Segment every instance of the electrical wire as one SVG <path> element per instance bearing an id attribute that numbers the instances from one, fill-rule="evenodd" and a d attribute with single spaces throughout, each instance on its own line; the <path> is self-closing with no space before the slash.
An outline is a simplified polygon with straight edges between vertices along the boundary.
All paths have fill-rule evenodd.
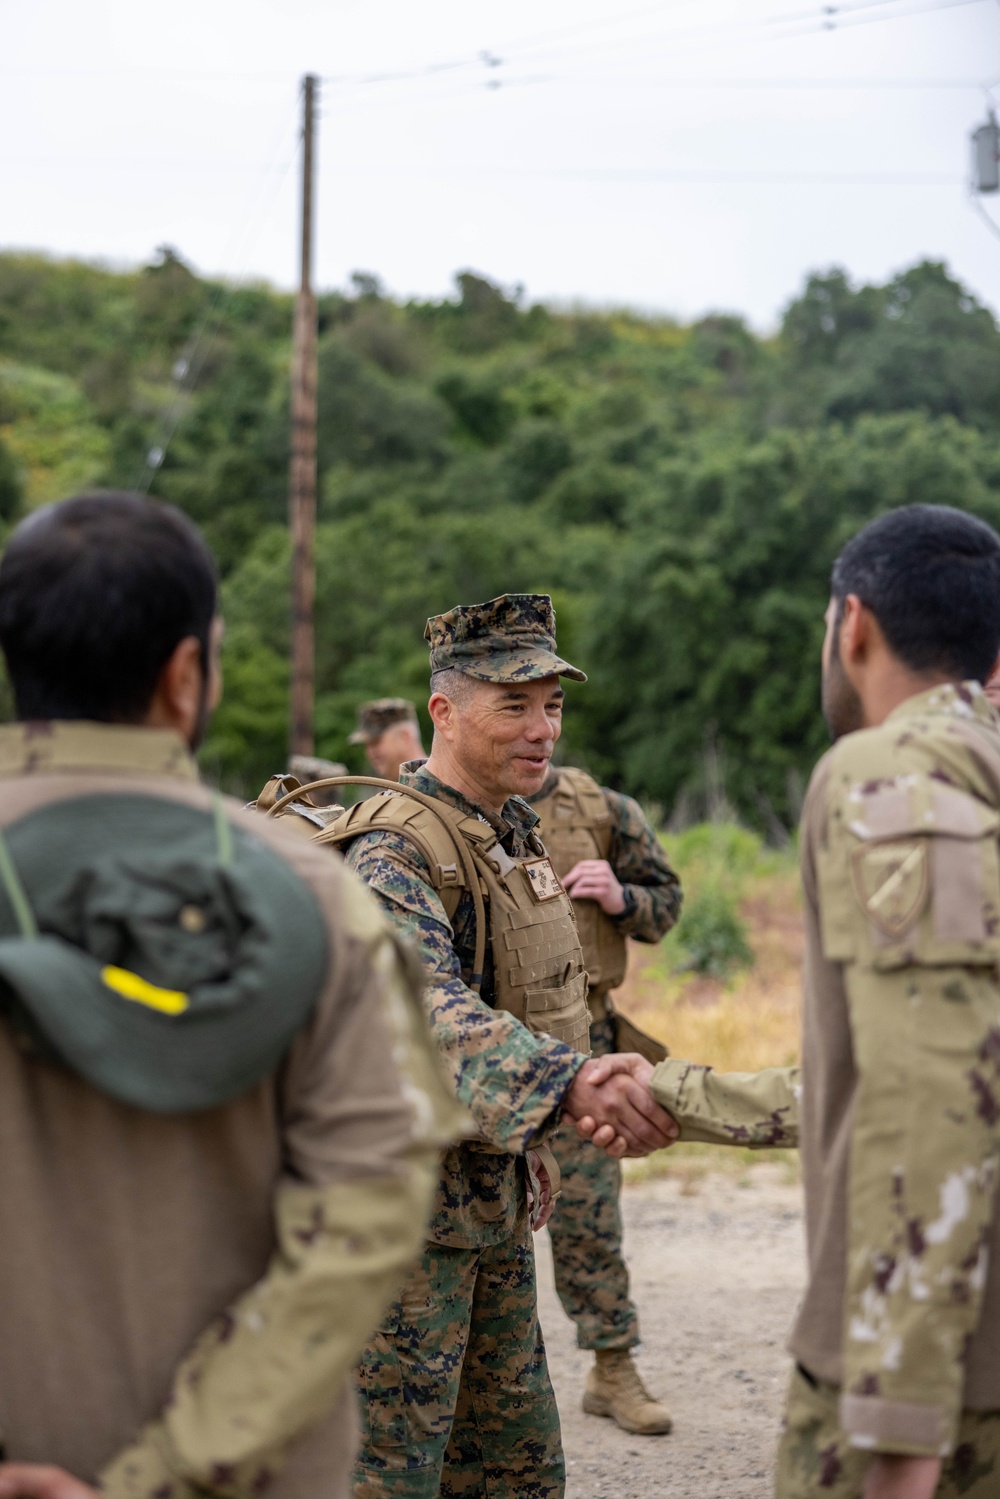
<path id="1" fill-rule="evenodd" d="M 589 41 L 558 50 L 563 57 L 595 49 L 620 48 L 657 39 L 681 40 L 702 38 L 733 37 L 733 33 L 769 33 L 776 40 L 843 29 L 980 3 L 985 0 L 930 0 L 914 5 L 911 0 L 848 0 L 842 4 L 817 4 L 804 9 L 733 21 L 732 19 L 605 40 Z M 554 33 L 545 33 L 462 58 L 454 58 L 414 69 L 379 74 L 349 75 L 327 75 L 324 79 L 344 89 L 398 81 L 410 81 L 445 72 L 492 67 L 506 66 L 554 50 L 536 45 Z M 664 6 L 653 6 L 602 22 L 584 23 L 578 30 L 591 29 L 600 24 L 612 24 L 628 18 L 661 10 Z M 793 26 L 797 22 L 804 23 L 793 30 L 778 31 L 774 28 Z M 882 11 L 895 7 L 883 15 L 868 15 L 872 11 Z M 693 0 L 680 0 L 684 6 Z"/>
<path id="2" fill-rule="evenodd" d="M 930 3 L 912 5 L 904 10 L 894 11 L 891 15 L 869 16 L 861 16 L 850 18 L 843 22 L 833 20 L 817 23 L 781 33 L 780 40 L 793 39 L 802 36 L 815 34 L 819 31 L 838 31 L 851 30 L 863 25 L 870 25 L 945 10 L 983 3 L 983 0 L 930 0 Z"/>
<path id="3" fill-rule="evenodd" d="M 973 186 L 968 184 L 968 198 L 969 204 L 996 238 L 1000 240 L 1000 226 L 987 212 L 981 202 Z"/>

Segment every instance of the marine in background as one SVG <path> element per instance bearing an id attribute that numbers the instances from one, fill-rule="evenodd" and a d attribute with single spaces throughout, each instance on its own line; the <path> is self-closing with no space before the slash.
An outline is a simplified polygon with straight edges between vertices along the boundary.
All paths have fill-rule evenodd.
<path id="1" fill-rule="evenodd" d="M 357 710 L 357 727 L 349 737 L 349 743 L 363 746 L 374 776 L 398 782 L 401 766 L 406 762 L 425 759 L 416 707 L 413 702 L 402 698 L 386 698 L 362 703 Z"/>
<path id="2" fill-rule="evenodd" d="M 419 1002 L 419 980 L 378 906 L 341 863 L 202 785 L 193 756 L 221 690 L 216 567 L 198 531 L 180 511 L 135 494 L 105 492 L 37 510 L 8 540 L 0 567 L 0 637 L 19 720 L 0 729 L 0 1196 L 9 1206 L 0 1240 L 0 1421 L 8 1462 L 0 1465 L 2 1499 L 317 1499 L 346 1499 L 358 1428 L 349 1372 L 421 1243 L 440 1150 L 462 1122 L 441 1080 Z"/>
<path id="3" fill-rule="evenodd" d="M 594 1057 L 637 1048 L 634 1029 L 621 1038 L 611 995 L 625 979 L 628 939 L 655 944 L 676 924 L 682 904 L 681 886 L 652 827 L 634 799 L 602 787 L 581 769 L 551 768 L 540 791 L 526 800 L 540 818 L 538 830 L 556 871 L 573 902 L 589 980 L 590 1046 Z M 628 1271 L 622 1251 L 621 1166 L 616 1159 L 580 1140 L 572 1128 L 563 1128 L 551 1143 L 561 1174 L 561 1192 L 549 1226 L 557 1292 L 565 1312 L 576 1325 L 578 1346 L 596 1354 L 582 1399 L 585 1413 L 611 1417 L 628 1432 L 651 1435 L 668 1433 L 672 1423 L 668 1408 L 646 1390 L 631 1352 L 640 1341 L 638 1312 L 630 1296 Z M 659 1061 L 667 1052 L 652 1042 L 651 1060 Z"/>
<path id="4" fill-rule="evenodd" d="M 980 519 L 946 507 L 912 505 L 887 512 L 850 540 L 834 565 L 823 652 L 822 707 L 835 743 L 813 773 L 803 813 L 800 845 L 806 928 L 802 1068 L 726 1075 L 692 1062 L 667 1059 L 654 1072 L 652 1091 L 679 1122 L 683 1139 L 762 1147 L 800 1144 L 805 1194 L 809 1279 L 790 1345 L 795 1360 L 775 1478 L 778 1499 L 991 1499 L 1000 1494 L 1000 939 L 1000 725 L 981 685 L 992 671 L 1000 641 L 1000 537 Z"/>

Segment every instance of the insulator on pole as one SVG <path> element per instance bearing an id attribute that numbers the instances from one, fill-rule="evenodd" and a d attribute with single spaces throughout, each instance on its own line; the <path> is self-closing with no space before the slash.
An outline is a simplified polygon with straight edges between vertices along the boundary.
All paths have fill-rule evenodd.
<path id="1" fill-rule="evenodd" d="M 990 109 L 987 121 L 972 133 L 972 184 L 974 192 L 989 193 L 1000 191 L 1000 129 L 994 111 Z"/>

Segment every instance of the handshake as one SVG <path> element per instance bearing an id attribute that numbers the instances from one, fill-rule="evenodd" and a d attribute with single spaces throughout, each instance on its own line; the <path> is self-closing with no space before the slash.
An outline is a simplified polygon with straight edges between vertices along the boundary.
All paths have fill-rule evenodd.
<path id="1" fill-rule="evenodd" d="M 654 1066 L 638 1053 L 615 1053 L 587 1060 L 580 1069 L 562 1101 L 563 1119 L 574 1124 L 580 1138 L 587 1139 L 613 1157 L 640 1157 L 673 1144 L 678 1137 L 678 1127 L 672 1117 L 654 1101 L 648 1085 Z"/>
<path id="2" fill-rule="evenodd" d="M 674 1144 L 679 1132 L 675 1120 L 653 1100 L 649 1087 L 653 1065 L 638 1053 L 614 1053 L 585 1061 L 562 1100 L 562 1121 L 574 1124 L 580 1139 L 587 1139 L 614 1158 L 641 1157 Z M 529 1193 L 533 1227 L 536 1231 L 547 1223 L 555 1205 L 552 1184 L 546 1159 L 533 1149 L 528 1152 L 533 1180 Z"/>

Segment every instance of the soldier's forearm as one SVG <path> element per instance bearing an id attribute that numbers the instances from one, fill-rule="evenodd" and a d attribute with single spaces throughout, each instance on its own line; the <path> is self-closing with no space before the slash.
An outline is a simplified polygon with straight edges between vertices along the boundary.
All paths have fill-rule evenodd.
<path id="1" fill-rule="evenodd" d="M 618 929 L 625 935 L 644 943 L 658 943 L 676 923 L 681 903 L 679 887 L 675 885 L 654 885 L 626 884 L 625 888 L 628 893 L 630 909 L 617 920 Z"/>
<path id="2" fill-rule="evenodd" d="M 259 1491 L 283 1463 L 293 1442 L 322 1420 L 419 1247 L 437 1173 L 437 1152 L 429 1148 L 401 1176 L 342 1182 L 319 1189 L 288 1182 L 280 1191 L 277 1207 L 278 1248 L 265 1276 L 203 1334 L 179 1367 L 164 1414 L 144 1430 L 136 1444 L 119 1454 L 100 1477 L 101 1489 L 113 1499 L 153 1499 L 166 1483 L 179 1499 L 205 1494 L 234 1499 Z"/>
<path id="3" fill-rule="evenodd" d="M 756 1073 L 717 1073 L 710 1067 L 668 1057 L 655 1068 L 650 1084 L 652 1095 L 679 1123 L 681 1140 L 702 1143 L 716 1143 L 757 1148 L 798 1146 L 799 1072 L 797 1068 L 766 1069 Z"/>

